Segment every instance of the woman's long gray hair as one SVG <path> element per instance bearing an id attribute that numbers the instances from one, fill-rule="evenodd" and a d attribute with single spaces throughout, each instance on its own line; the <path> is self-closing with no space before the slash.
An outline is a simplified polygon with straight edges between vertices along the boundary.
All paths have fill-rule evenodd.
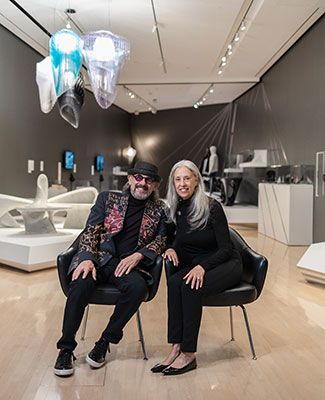
<path id="1" fill-rule="evenodd" d="M 176 169 L 181 167 L 185 167 L 191 171 L 195 176 L 198 180 L 198 184 L 193 194 L 190 205 L 188 222 L 189 222 L 191 226 L 191 230 L 202 229 L 206 226 L 209 215 L 209 201 L 208 197 L 204 192 L 204 185 L 203 180 L 198 168 L 192 161 L 188 160 L 183 160 L 178 162 L 172 167 L 168 180 L 168 184 L 167 201 L 169 205 L 170 209 L 170 218 L 175 224 L 176 220 L 176 213 L 179 197 L 177 194 L 174 184 L 174 176 Z"/>

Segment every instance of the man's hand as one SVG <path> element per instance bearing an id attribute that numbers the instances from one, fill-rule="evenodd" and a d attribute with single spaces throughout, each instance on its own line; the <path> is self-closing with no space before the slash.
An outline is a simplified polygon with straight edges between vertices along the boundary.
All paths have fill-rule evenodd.
<path id="1" fill-rule="evenodd" d="M 174 266 L 178 266 L 179 262 L 177 254 L 175 250 L 171 248 L 168 248 L 163 255 L 163 257 L 168 259 L 168 260 L 173 262 Z"/>
<path id="2" fill-rule="evenodd" d="M 137 266 L 137 265 L 144 257 L 141 253 L 137 252 L 136 252 L 121 260 L 116 268 L 115 273 L 114 273 L 116 277 L 120 277 L 125 274 L 128 274 L 133 268 Z"/>
<path id="3" fill-rule="evenodd" d="M 183 279 L 185 280 L 186 278 L 186 284 L 192 283 L 191 284 L 191 289 L 195 288 L 197 290 L 203 286 L 203 281 L 205 273 L 204 269 L 201 265 L 197 265 L 189 271 L 189 273 L 185 275 Z"/>
<path id="4" fill-rule="evenodd" d="M 87 277 L 88 273 L 91 273 L 94 280 L 96 280 L 96 269 L 94 263 L 90 260 L 85 260 L 81 262 L 74 271 L 72 277 L 72 281 L 77 280 L 81 273 L 82 275 L 82 279 L 84 279 Z"/>

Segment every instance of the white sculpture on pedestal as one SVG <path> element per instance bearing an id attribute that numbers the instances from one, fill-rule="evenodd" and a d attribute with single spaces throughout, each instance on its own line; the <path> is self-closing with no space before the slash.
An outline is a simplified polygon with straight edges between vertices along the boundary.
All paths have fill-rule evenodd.
<path id="1" fill-rule="evenodd" d="M 261 150 L 254 150 L 254 155 L 252 160 L 248 162 L 244 162 L 239 164 L 240 169 L 241 168 L 254 167 L 267 167 L 268 163 L 267 156 L 267 150 L 265 149 Z"/>
<path id="2" fill-rule="evenodd" d="M 53 213 L 59 209 L 48 204 L 47 205 L 48 195 L 48 177 L 44 174 L 39 174 L 37 181 L 37 186 L 36 195 L 33 203 L 26 206 L 17 210 L 21 212 L 24 220 L 25 228 L 26 233 L 33 234 L 55 233 L 56 231 L 53 220 Z"/>
<path id="3" fill-rule="evenodd" d="M 93 187 L 86 187 L 63 193 L 48 199 L 48 180 L 46 175 L 42 174 L 38 176 L 37 185 L 35 200 L 0 194 L 0 227 L 20 228 L 21 226 L 8 211 L 17 210 L 23 215 L 26 233 L 55 233 L 56 231 L 53 220 L 55 211 L 67 211 L 67 217 L 64 223 L 64 228 L 79 229 L 84 228 L 91 206 L 95 203 L 98 193 L 97 189 Z"/>

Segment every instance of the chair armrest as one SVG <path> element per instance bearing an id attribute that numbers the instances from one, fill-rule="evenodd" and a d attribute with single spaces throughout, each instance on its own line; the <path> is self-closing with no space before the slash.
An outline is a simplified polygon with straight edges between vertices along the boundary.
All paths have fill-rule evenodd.
<path id="1" fill-rule="evenodd" d="M 156 259 L 155 263 L 151 269 L 150 270 L 150 274 L 152 275 L 153 279 L 153 283 L 151 286 L 150 285 L 148 299 L 147 297 L 146 302 L 152 300 L 156 294 L 158 289 L 161 276 L 163 261 L 163 260 L 162 256 L 158 256 Z"/>
<path id="2" fill-rule="evenodd" d="M 178 268 L 174 266 L 173 262 L 167 259 L 165 259 L 165 271 L 167 282 L 171 275 L 172 275 L 180 269 L 176 269 Z"/>
<path id="3" fill-rule="evenodd" d="M 69 266 L 70 266 L 73 256 L 75 255 L 78 250 L 79 243 L 81 234 L 80 234 L 67 250 L 58 255 L 57 260 L 57 267 L 59 279 L 61 286 L 62 290 L 67 297 L 68 290 L 69 288 L 70 278 L 68 275 Z"/>

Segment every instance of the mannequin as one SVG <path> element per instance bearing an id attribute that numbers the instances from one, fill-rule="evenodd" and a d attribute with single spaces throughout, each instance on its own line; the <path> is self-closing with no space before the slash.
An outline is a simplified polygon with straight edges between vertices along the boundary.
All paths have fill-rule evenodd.
<path id="1" fill-rule="evenodd" d="M 200 167 L 199 169 L 202 176 L 206 176 L 208 173 L 208 169 L 210 154 L 210 149 L 208 148 L 207 147 L 203 158 L 201 162 Z"/>
<path id="2" fill-rule="evenodd" d="M 206 150 L 206 151 L 205 155 L 203 159 L 200 167 L 200 171 L 202 175 L 206 190 L 211 192 L 212 187 L 213 177 L 216 176 L 219 168 L 219 160 L 218 158 L 216 146 L 212 145 Z"/>
<path id="3" fill-rule="evenodd" d="M 219 160 L 218 158 L 216 146 L 213 145 L 209 147 L 210 152 L 209 163 L 208 170 L 208 174 L 210 175 L 212 173 L 218 172 L 219 168 Z"/>

